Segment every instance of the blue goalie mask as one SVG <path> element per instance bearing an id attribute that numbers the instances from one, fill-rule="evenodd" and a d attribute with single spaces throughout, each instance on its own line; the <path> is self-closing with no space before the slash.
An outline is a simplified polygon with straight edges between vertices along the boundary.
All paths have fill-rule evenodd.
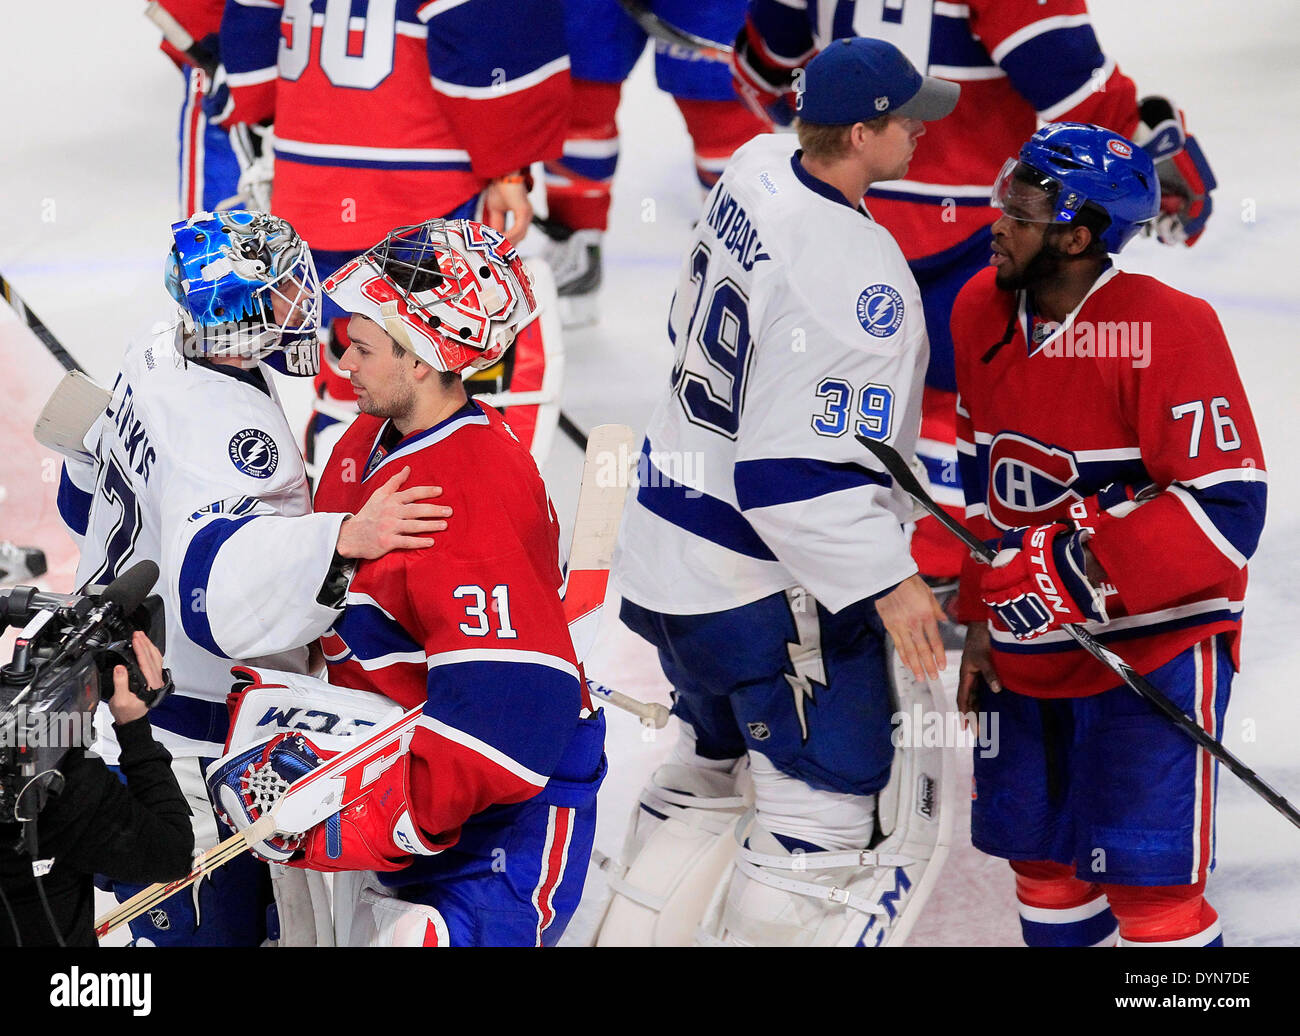
<path id="1" fill-rule="evenodd" d="M 166 269 L 166 288 L 180 306 L 182 353 L 193 358 L 239 358 L 262 362 L 285 374 L 307 377 L 318 373 L 321 300 L 320 285 L 309 250 L 290 225 L 279 217 L 259 212 L 233 211 L 197 214 L 172 225 L 173 246 Z"/>
<path id="2" fill-rule="evenodd" d="M 1098 235 L 1109 253 L 1116 253 L 1159 213 L 1160 186 L 1153 163 L 1147 152 L 1117 133 L 1093 125 L 1077 123 L 1053 123 L 1042 128 L 1021 148 L 1018 158 L 1008 158 L 993 188 L 992 206 L 1021 221 L 1066 224 L 1074 223 L 1080 213 L 1090 210 L 1105 218 L 1105 226 Z"/>

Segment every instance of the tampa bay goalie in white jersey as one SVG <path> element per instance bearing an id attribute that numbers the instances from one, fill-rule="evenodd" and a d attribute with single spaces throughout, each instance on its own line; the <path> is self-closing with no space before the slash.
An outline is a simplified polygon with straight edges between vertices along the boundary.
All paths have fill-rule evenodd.
<path id="1" fill-rule="evenodd" d="M 314 515 L 301 454 L 280 405 L 271 369 L 301 377 L 315 374 L 321 290 L 308 250 L 288 222 L 262 212 L 200 213 L 174 225 L 165 283 L 180 309 L 178 322 L 129 346 L 110 392 L 100 391 L 72 435 L 58 495 L 60 515 L 81 546 L 76 585 L 104 584 L 142 559 L 159 563 L 166 622 L 166 656 L 177 690 L 151 716 L 158 738 L 171 753 L 178 779 L 191 803 L 199 849 L 213 846 L 220 836 L 201 776 L 202 761 L 221 755 L 227 733 L 231 659 L 252 660 L 282 670 L 305 673 L 314 626 L 333 618 L 348 558 L 380 556 L 389 546 L 425 545 L 424 538 L 396 544 L 385 521 L 408 502 L 413 490 L 384 495 L 379 508 L 354 515 Z M 132 924 L 135 941 L 159 944 L 258 945 L 266 936 L 268 877 L 266 866 L 248 857 L 202 881 L 193 899 L 181 895 Z M 237 642 L 218 643 L 212 634 L 216 618 L 241 631 Z M 177 588 L 182 569 L 198 590 L 182 601 Z M 408 530 L 432 532 L 446 524 L 417 521 Z M 123 900 L 138 889 L 121 885 L 114 890 Z M 267 556 L 297 563 L 266 566 Z"/>
<path id="2" fill-rule="evenodd" d="M 893 701 L 885 630 L 923 693 L 944 663 L 935 602 L 910 556 L 904 528 L 912 505 L 853 437 L 859 433 L 914 454 L 928 345 L 918 289 L 896 242 L 859 204 L 870 182 L 902 176 L 927 120 L 944 117 L 956 103 L 958 86 L 922 77 L 892 44 L 856 38 L 834 42 L 807 67 L 800 107 L 799 145 L 782 134 L 758 137 L 738 150 L 708 198 L 672 304 L 668 331 L 676 350 L 670 390 L 650 421 L 640 467 L 640 487 L 623 523 L 613 571 L 625 623 L 653 644 L 676 693 L 674 712 L 683 722 L 675 756 L 645 790 L 600 942 L 689 941 L 701 919 L 705 941 L 766 945 L 878 943 L 892 936 L 900 901 L 920 883 L 927 856 L 869 852 L 901 815 L 899 848 L 911 851 L 905 824 L 938 825 L 938 809 L 877 810 L 876 797 L 891 784 Z M 731 829 L 751 799 L 741 782 L 747 755 L 756 811 Z M 901 780 L 904 788 L 937 790 L 937 772 Z"/>

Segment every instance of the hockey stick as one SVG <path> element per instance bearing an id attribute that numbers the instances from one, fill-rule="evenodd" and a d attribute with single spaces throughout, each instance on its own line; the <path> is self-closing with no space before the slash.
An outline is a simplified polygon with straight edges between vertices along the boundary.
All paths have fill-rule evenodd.
<path id="1" fill-rule="evenodd" d="M 95 935 L 100 938 L 202 878 L 209 871 L 240 855 L 253 844 L 279 832 L 299 834 L 347 807 L 407 748 L 423 709 L 423 705 L 413 708 L 384 729 L 295 781 L 273 807 L 250 826 L 199 856 L 189 874 L 173 881 L 151 885 L 96 921 Z M 623 463 L 635 441 L 630 427 L 606 424 L 593 430 L 585 464 L 570 552 L 569 576 L 564 597 L 564 610 L 579 661 L 585 655 L 594 636 L 596 620 L 605 595 L 609 569 L 627 489 Z M 654 706 L 626 699 L 627 704 L 609 700 L 642 716 Z M 323 781 L 337 785 L 325 796 L 319 792 Z M 611 471 L 618 477 L 604 478 L 603 471 Z"/>
<path id="2" fill-rule="evenodd" d="M 692 34 L 665 21 L 651 11 L 643 0 L 619 0 L 620 5 L 648 36 L 665 43 L 691 50 L 706 60 L 728 63 L 733 49 L 730 45 L 718 43 Z"/>
<path id="3" fill-rule="evenodd" d="M 67 351 L 42 320 L 31 310 L 9 282 L 0 274 L 0 292 L 18 316 L 22 319 L 59 363 L 68 371 L 75 371 L 85 374 L 85 370 Z"/>
<path id="4" fill-rule="evenodd" d="M 580 449 L 585 452 L 588 446 L 588 435 L 581 430 L 562 410 L 558 419 L 558 425 L 562 432 Z"/>
<path id="5" fill-rule="evenodd" d="M 1075 624 L 1065 624 L 1062 628 L 1079 645 L 1167 718 L 1185 734 L 1221 763 L 1294 825 L 1300 829 L 1300 814 L 1292 804 L 1225 748 L 1123 659 L 1102 645 L 1084 628 Z M 858 434 L 854 437 L 876 457 L 900 486 L 943 525 L 966 544 L 979 560 L 991 564 L 997 552 L 936 504 L 921 485 L 915 474 L 896 451 L 889 445 Z"/>
<path id="6" fill-rule="evenodd" d="M 639 716 L 643 725 L 659 729 L 665 727 L 670 716 L 670 710 L 660 703 L 650 703 L 642 702 L 588 678 L 587 683 L 590 691 L 620 709 Z"/>

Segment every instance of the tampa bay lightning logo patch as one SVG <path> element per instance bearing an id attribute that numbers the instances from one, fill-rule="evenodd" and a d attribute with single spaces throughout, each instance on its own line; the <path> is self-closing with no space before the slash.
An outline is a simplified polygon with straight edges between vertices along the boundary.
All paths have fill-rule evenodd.
<path id="1" fill-rule="evenodd" d="M 228 449 L 230 458 L 235 467 L 243 473 L 257 479 L 269 478 L 274 472 L 278 464 L 278 449 L 274 440 L 270 435 L 259 429 L 249 428 L 238 432 L 231 438 Z"/>
<path id="2" fill-rule="evenodd" d="M 896 333 L 902 324 L 905 308 L 901 294 L 889 284 L 878 283 L 865 288 L 861 293 L 857 302 L 857 317 L 864 330 L 873 337 L 886 338 Z"/>

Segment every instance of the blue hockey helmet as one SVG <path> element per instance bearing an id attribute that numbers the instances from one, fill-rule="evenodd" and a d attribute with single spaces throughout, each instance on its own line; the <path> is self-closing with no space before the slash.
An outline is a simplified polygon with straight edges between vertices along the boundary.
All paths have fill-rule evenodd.
<path id="1" fill-rule="evenodd" d="M 1018 157 L 1008 159 L 995 182 L 991 204 L 1016 219 L 1069 225 L 1086 209 L 1106 217 L 1107 221 L 1099 236 L 1109 253 L 1117 253 L 1147 223 L 1159 213 L 1160 186 L 1150 154 L 1119 134 L 1095 125 L 1063 122 L 1043 126 L 1021 149 Z M 1032 188 L 1047 196 L 1046 205 L 1040 202 Z"/>
<path id="2" fill-rule="evenodd" d="M 235 357 L 263 361 L 280 372 L 297 376 L 313 376 L 318 372 L 321 301 L 320 286 L 309 249 L 286 220 L 266 213 L 243 211 L 199 213 L 172 225 L 173 246 L 167 263 L 166 287 L 181 310 L 181 348 L 186 355 L 200 358 Z"/>

